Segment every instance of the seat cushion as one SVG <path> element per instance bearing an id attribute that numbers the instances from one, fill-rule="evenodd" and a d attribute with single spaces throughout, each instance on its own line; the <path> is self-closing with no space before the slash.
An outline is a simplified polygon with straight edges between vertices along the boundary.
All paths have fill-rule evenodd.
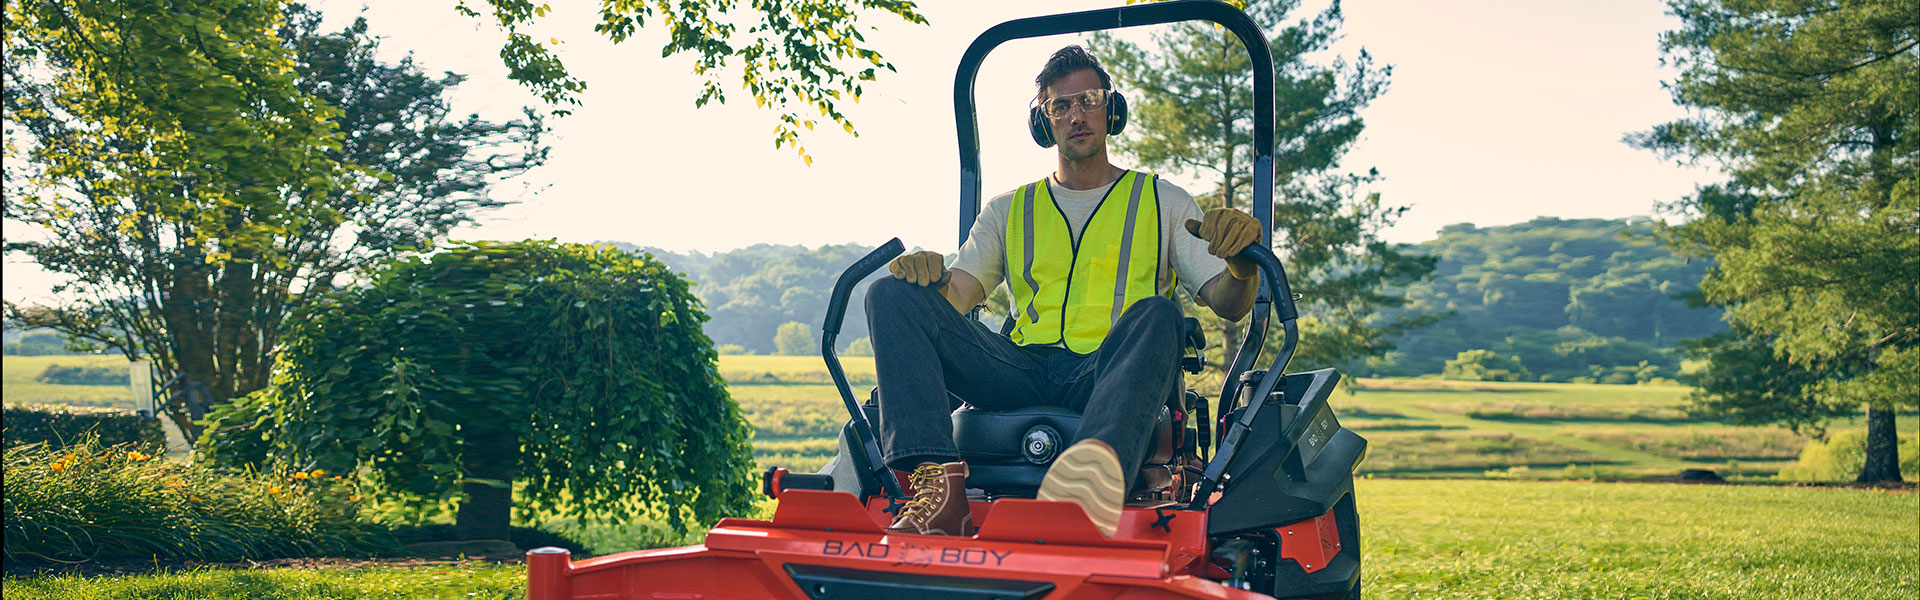
<path id="1" fill-rule="evenodd" d="M 1054 456 L 1075 439 L 1082 419 L 1081 414 L 1062 407 L 1038 406 L 1005 411 L 987 411 L 968 406 L 963 406 L 951 414 L 955 444 L 964 460 L 1023 461 L 1038 465 L 1049 464 Z"/>

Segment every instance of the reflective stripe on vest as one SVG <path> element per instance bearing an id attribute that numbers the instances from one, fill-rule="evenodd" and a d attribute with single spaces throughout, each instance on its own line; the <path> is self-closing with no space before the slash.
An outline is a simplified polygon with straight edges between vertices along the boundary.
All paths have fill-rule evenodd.
<path id="1" fill-rule="evenodd" d="M 1021 312 L 1010 337 L 1018 345 L 1049 345 L 1063 342 L 1067 349 L 1083 354 L 1097 350 L 1115 321 L 1136 301 L 1157 295 L 1161 234 L 1154 175 L 1128 171 L 1115 182 L 1094 210 L 1078 239 L 1074 239 L 1063 211 L 1053 202 L 1046 179 L 1022 187 L 1014 193 L 1005 234 L 1007 277 L 1014 306 Z"/>

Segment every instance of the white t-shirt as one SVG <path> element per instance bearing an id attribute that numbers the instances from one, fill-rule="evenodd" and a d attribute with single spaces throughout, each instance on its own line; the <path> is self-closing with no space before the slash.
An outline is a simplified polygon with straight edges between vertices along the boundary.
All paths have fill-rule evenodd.
<path id="1" fill-rule="evenodd" d="M 1225 272 L 1226 262 L 1206 252 L 1206 242 L 1189 234 L 1183 224 L 1188 220 L 1200 220 L 1203 214 L 1193 197 L 1182 188 L 1156 177 L 1162 247 L 1159 253 L 1159 294 L 1166 296 L 1175 280 L 1191 297 L 1198 298 L 1201 287 Z M 989 293 L 1003 282 L 1006 272 L 1005 232 L 1013 195 L 1018 189 L 993 197 L 986 205 L 971 228 L 967 241 L 960 249 L 952 268 L 965 271 L 979 281 L 983 290 Z M 1071 190 L 1049 176 L 1049 193 L 1066 217 L 1072 235 L 1077 238 L 1111 187 L 1103 185 L 1091 190 Z"/>

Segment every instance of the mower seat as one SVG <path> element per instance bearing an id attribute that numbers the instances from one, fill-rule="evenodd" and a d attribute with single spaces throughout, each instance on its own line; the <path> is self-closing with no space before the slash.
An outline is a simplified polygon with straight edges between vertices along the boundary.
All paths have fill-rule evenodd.
<path id="1" fill-rule="evenodd" d="M 1081 414 L 1062 407 L 1038 406 L 1006 411 L 986 411 L 965 404 L 951 415 L 956 446 L 969 467 L 968 487 L 981 489 L 994 496 L 1030 497 L 1036 493 L 1054 458 L 1076 439 L 1082 419 Z M 1137 474 L 1130 496 L 1164 490 L 1172 485 L 1172 463 L 1175 453 L 1173 408 L 1162 404 L 1152 427 L 1147 457 Z"/>
<path id="2" fill-rule="evenodd" d="M 1049 406 L 1037 406 L 1005 411 L 987 411 L 962 403 L 951 415 L 955 444 L 969 468 L 968 485 L 996 496 L 1031 497 L 1035 495 L 1055 456 L 1076 440 L 1082 416 L 1071 409 Z M 1165 491 L 1173 485 L 1176 450 L 1187 445 L 1185 419 L 1196 397 L 1189 391 L 1176 390 L 1159 409 L 1152 427 L 1147 456 L 1135 478 L 1129 498 Z M 1187 316 L 1181 322 L 1183 347 L 1191 353 L 1183 358 L 1178 369 L 1196 375 L 1206 366 L 1201 351 L 1206 343 L 1197 319 Z M 1001 327 L 1003 336 L 1011 330 L 1012 317 Z"/>

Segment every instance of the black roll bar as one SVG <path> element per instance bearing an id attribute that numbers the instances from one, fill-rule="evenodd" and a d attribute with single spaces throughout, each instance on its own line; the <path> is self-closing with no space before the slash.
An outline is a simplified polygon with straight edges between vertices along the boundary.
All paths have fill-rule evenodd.
<path id="1" fill-rule="evenodd" d="M 960 162 L 959 242 L 964 246 L 981 206 L 981 172 L 974 83 L 986 54 L 1009 40 L 1197 20 L 1219 24 L 1235 35 L 1249 53 L 1254 82 L 1254 177 L 1252 214 L 1263 224 L 1259 245 L 1267 261 L 1261 261 L 1263 278 L 1277 278 L 1259 286 L 1247 333 L 1235 355 L 1218 398 L 1219 414 L 1226 415 L 1238 404 L 1238 376 L 1251 368 L 1262 350 L 1272 310 L 1276 309 L 1287 335 L 1280 354 L 1269 370 L 1269 376 L 1257 389 L 1271 392 L 1297 344 L 1297 312 L 1283 269 L 1267 248 L 1272 244 L 1275 131 L 1275 74 L 1270 47 L 1260 27 L 1241 11 L 1218 0 L 1181 0 L 1019 19 L 994 26 L 976 38 L 963 55 L 956 72 L 953 95 Z M 1220 432 L 1221 452 L 1210 460 L 1203 486 L 1210 492 L 1216 485 L 1246 425 Z M 1274 307 L 1276 290 L 1284 290 Z M 1204 506 L 1204 494 L 1193 507 Z M 1210 431 L 1214 424 L 1200 423 Z M 1264 396 L 1251 401 L 1257 406 Z"/>

